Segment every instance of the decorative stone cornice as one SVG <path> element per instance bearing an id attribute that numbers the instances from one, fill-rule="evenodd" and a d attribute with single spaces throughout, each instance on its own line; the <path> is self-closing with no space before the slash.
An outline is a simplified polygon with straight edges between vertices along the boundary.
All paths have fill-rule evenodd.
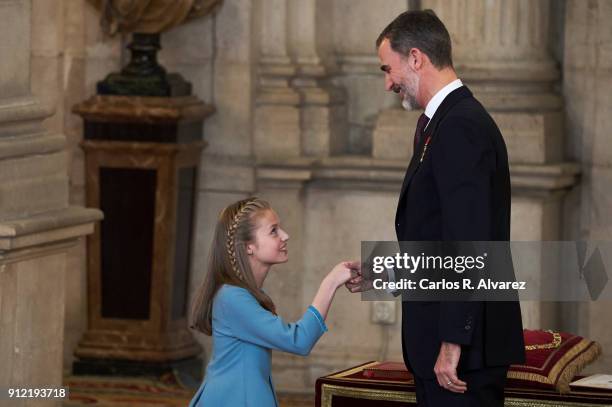
<path id="1" fill-rule="evenodd" d="M 34 135 L 14 137 L 0 137 L 0 159 L 6 159 L 27 156 L 33 154 L 46 154 L 64 150 L 66 143 L 66 137 L 60 134 L 46 134 L 38 135 Z"/>
<path id="2" fill-rule="evenodd" d="M 44 245 L 77 238 L 93 232 L 94 223 L 103 218 L 102 211 L 95 209 L 88 209 L 80 207 L 68 207 L 64 209 L 55 210 L 18 219 L 0 221 L 0 258 L 4 258 L 9 251 Z"/>
<path id="3" fill-rule="evenodd" d="M 389 191 L 399 191 L 407 166 L 407 162 L 402 160 L 384 160 L 358 156 L 339 156 L 319 159 L 298 158 L 287 160 L 259 160 L 256 165 L 256 182 L 274 183 L 277 187 L 296 187 L 308 184 L 322 188 Z M 566 162 L 554 164 L 510 164 L 511 183 L 514 195 L 529 194 L 544 194 L 567 190 L 577 183 L 579 177 L 580 169 L 579 164 Z"/>
<path id="4" fill-rule="evenodd" d="M 531 190 L 552 191 L 570 188 L 578 183 L 580 172 L 580 164 L 571 162 L 562 162 L 564 163 L 546 164 L 511 164 L 510 169 L 512 186 L 514 190 L 522 189 Z"/>
<path id="5" fill-rule="evenodd" d="M 4 99 L 0 99 L 0 128 L 6 124 L 12 124 L 20 122 L 37 121 L 41 121 L 53 115 L 55 110 L 51 105 L 45 104 L 38 99 L 32 96 Z"/>

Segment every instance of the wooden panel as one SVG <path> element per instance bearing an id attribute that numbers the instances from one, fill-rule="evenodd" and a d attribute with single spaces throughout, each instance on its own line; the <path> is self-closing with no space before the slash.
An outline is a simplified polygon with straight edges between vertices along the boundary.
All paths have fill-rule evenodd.
<path id="1" fill-rule="evenodd" d="M 139 319 L 148 319 L 150 306 L 152 269 L 156 179 L 156 171 L 152 170 L 119 168 L 100 168 L 100 208 L 106 215 L 101 224 L 101 309 L 103 318 Z"/>
<path id="2" fill-rule="evenodd" d="M 172 306 L 172 319 L 177 319 L 185 317 L 188 294 L 188 282 L 191 260 L 191 248 L 193 229 L 194 210 L 197 172 L 196 168 L 180 168 L 178 172 L 178 189 L 176 222 L 174 268 L 173 283 Z"/>

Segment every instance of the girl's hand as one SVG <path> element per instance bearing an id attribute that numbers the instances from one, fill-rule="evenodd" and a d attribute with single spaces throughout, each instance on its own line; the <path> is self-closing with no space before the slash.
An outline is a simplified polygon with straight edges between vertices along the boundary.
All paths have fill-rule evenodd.
<path id="1" fill-rule="evenodd" d="M 361 263 L 358 261 L 346 261 L 338 264 L 332 269 L 328 276 L 333 282 L 335 287 L 337 288 L 346 283 L 350 280 L 357 277 L 361 275 Z"/>
<path id="2" fill-rule="evenodd" d="M 352 279 L 360 277 L 361 273 L 361 265 L 359 261 L 348 261 L 337 264 L 323 280 L 316 295 L 311 305 L 318 310 L 324 319 L 326 318 L 332 301 L 338 288 L 348 282 Z"/>

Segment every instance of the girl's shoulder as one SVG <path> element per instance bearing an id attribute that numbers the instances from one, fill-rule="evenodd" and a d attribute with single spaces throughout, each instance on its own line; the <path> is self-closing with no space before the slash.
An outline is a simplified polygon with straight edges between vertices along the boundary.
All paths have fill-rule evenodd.
<path id="1" fill-rule="evenodd" d="M 241 300 L 245 301 L 244 300 L 248 301 L 252 299 L 255 300 L 255 298 L 247 289 L 233 285 L 229 284 L 223 284 L 220 288 L 215 299 L 221 302 L 231 301 L 233 302 Z"/>
<path id="2" fill-rule="evenodd" d="M 215 298 L 213 306 L 213 312 L 219 313 L 227 317 L 235 318 L 249 316 L 261 308 L 257 300 L 247 289 L 229 284 L 224 284 L 219 290 Z"/>
<path id="3" fill-rule="evenodd" d="M 223 293 L 228 294 L 232 294 L 249 293 L 247 289 L 235 285 L 229 284 L 223 284 L 219 289 L 219 294 Z"/>

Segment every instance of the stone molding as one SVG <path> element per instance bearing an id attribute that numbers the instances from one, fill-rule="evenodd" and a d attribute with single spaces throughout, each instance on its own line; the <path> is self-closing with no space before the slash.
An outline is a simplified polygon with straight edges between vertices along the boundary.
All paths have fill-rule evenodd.
<path id="1" fill-rule="evenodd" d="M 407 160 L 387 160 L 355 156 L 339 156 L 323 158 L 299 158 L 279 161 L 261 160 L 256 163 L 256 179 L 258 183 L 274 184 L 278 187 L 302 187 L 308 184 L 318 187 L 337 189 L 399 191 L 407 166 Z M 552 164 L 510 164 L 511 185 L 515 196 L 530 195 L 536 192 L 545 193 L 552 193 L 569 189 L 579 181 L 580 167 L 577 163 L 563 162 Z"/>
<path id="2" fill-rule="evenodd" d="M 64 209 L 50 211 L 40 214 L 13 220 L 0 221 L 0 262 L 6 258 L 7 252 L 29 248 L 33 246 L 42 246 L 60 241 L 73 240 L 93 232 L 94 223 L 103 218 L 102 212 L 96 209 L 89 209 L 71 206 Z"/>
<path id="3" fill-rule="evenodd" d="M 66 143 L 66 139 L 63 135 L 57 134 L 32 134 L 16 137 L 0 137 L 0 160 L 11 158 L 23 157 L 35 154 L 48 154 L 64 150 Z"/>
<path id="4" fill-rule="evenodd" d="M 7 124 L 12 124 L 21 122 L 38 121 L 42 120 L 53 115 L 56 110 L 50 105 L 42 103 L 38 98 L 31 96 L 23 96 L 25 97 L 5 98 L 0 98 L 0 130 Z M 2 136 L 5 135 L 3 130 Z"/>

